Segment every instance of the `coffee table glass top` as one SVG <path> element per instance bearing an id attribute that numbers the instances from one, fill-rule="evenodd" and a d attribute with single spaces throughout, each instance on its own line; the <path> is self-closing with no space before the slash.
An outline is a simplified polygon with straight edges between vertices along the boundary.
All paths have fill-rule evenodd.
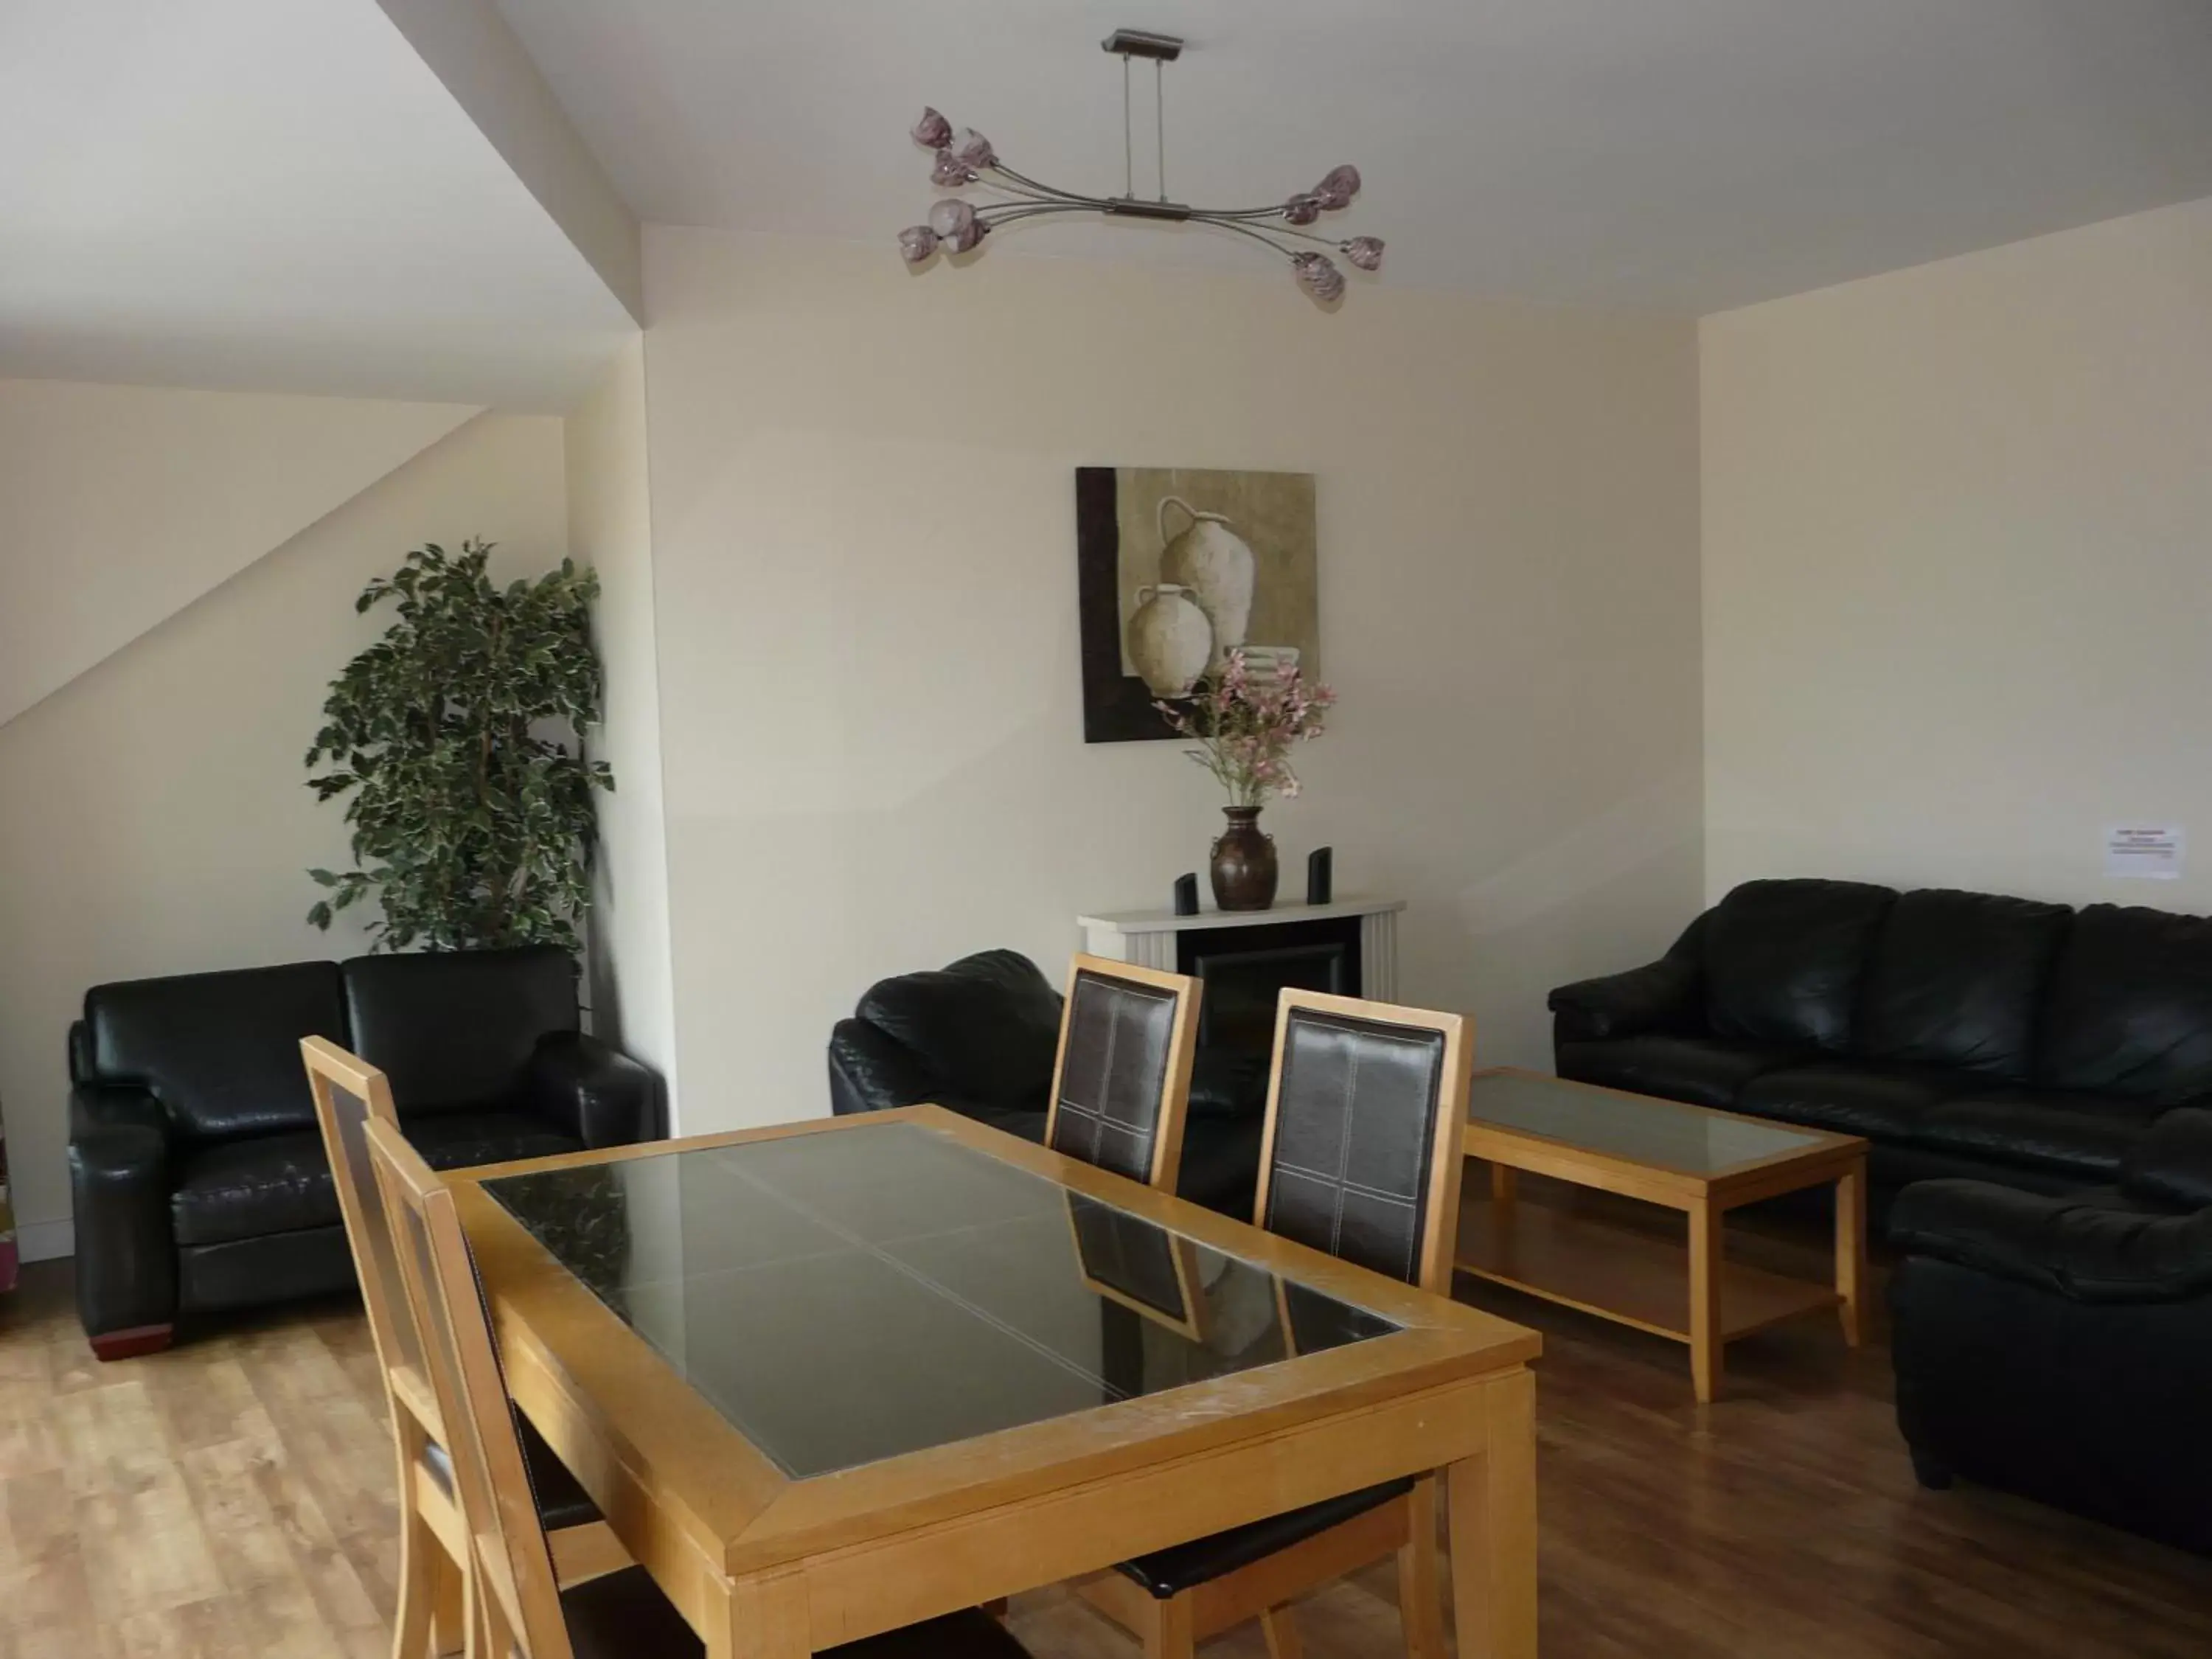
<path id="1" fill-rule="evenodd" d="M 1254 1368 L 1395 1332 L 1395 1323 L 1009 1164 L 922 1125 L 889 1122 L 493 1179 L 483 1188 L 787 1475 L 805 1478 Z"/>
<path id="2" fill-rule="evenodd" d="M 1745 1120 L 1688 1104 L 1631 1094 L 1536 1073 L 1504 1071 L 1478 1073 L 1469 1086 L 1471 1121 L 1539 1135 L 1587 1151 L 1703 1176 L 1720 1176 L 1738 1168 L 1829 1143 L 1830 1137 L 1781 1125 Z"/>

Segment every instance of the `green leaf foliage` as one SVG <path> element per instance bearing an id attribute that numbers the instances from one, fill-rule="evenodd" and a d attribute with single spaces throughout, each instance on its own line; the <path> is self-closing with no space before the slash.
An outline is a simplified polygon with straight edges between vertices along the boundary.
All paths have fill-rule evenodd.
<path id="1" fill-rule="evenodd" d="M 307 763 L 318 800 L 343 797 L 356 869 L 307 872 L 325 894 L 307 914 L 312 925 L 327 929 L 337 914 L 374 896 L 383 914 L 368 926 L 378 950 L 487 948 L 540 942 L 580 950 L 596 838 L 593 793 L 615 787 L 609 767 L 582 757 L 581 733 L 599 720 L 603 682 L 588 626 L 598 578 L 565 559 L 558 570 L 498 589 L 485 574 L 490 544 L 473 538 L 454 556 L 432 544 L 410 553 L 395 575 L 372 580 L 356 603 L 360 613 L 389 602 L 396 620 L 333 681 Z"/>

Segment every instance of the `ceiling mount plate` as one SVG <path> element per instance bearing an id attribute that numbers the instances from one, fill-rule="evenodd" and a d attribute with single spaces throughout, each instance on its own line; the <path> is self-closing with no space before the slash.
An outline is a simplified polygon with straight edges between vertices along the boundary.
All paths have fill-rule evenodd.
<path id="1" fill-rule="evenodd" d="M 1149 31 L 1118 27 L 1102 42 L 1103 49 L 1110 54 L 1170 62 L 1178 60 L 1185 44 L 1182 38 Z"/>

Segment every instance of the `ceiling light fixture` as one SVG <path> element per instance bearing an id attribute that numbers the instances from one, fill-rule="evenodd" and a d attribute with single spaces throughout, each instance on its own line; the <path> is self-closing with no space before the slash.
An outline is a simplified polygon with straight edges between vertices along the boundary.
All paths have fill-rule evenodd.
<path id="1" fill-rule="evenodd" d="M 1328 304 L 1342 297 L 1346 278 L 1321 247 L 1340 252 L 1360 270 L 1378 269 L 1385 245 L 1372 235 L 1339 240 L 1303 228 L 1348 205 L 1362 184 L 1357 168 L 1346 164 L 1332 169 L 1318 185 L 1277 205 L 1239 210 L 1200 209 L 1168 200 L 1164 183 L 1164 122 L 1161 71 L 1181 55 L 1184 42 L 1177 37 L 1127 28 L 1116 30 L 1101 44 L 1107 52 L 1121 57 L 1124 70 L 1125 189 L 1121 196 L 1094 197 L 1049 186 L 1007 167 L 988 139 L 973 129 L 957 129 L 933 108 L 927 108 L 911 132 L 915 141 L 935 154 L 931 181 L 950 190 L 978 184 L 1010 199 L 975 203 L 951 195 L 936 202 L 926 222 L 900 232 L 900 249 L 909 265 L 924 265 L 939 252 L 967 253 L 999 226 L 1047 216 L 1085 211 L 1119 218 L 1206 224 L 1247 238 L 1289 259 L 1297 283 L 1317 301 Z M 1140 57 L 1154 63 L 1158 164 L 1157 197 L 1140 198 L 1133 190 L 1133 147 L 1130 93 L 1131 60 Z M 1316 245 L 1301 249 L 1280 239 Z"/>

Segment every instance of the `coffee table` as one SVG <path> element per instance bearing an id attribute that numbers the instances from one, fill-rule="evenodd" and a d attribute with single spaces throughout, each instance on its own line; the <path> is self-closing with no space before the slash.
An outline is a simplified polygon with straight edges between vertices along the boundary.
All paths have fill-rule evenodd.
<path id="1" fill-rule="evenodd" d="M 1723 1345 L 1750 1332 L 1814 1311 L 1838 1309 L 1847 1343 L 1858 1345 L 1865 1267 L 1865 1140 L 1568 1080 L 1520 1068 L 1490 1068 L 1474 1074 L 1463 1152 L 1492 1166 L 1487 1192 L 1473 1182 L 1464 1188 L 1456 1264 L 1460 1271 L 1689 1345 L 1696 1399 L 1710 1402 L 1719 1389 Z M 1833 1285 L 1790 1278 L 1724 1260 L 1723 1220 L 1728 1210 L 1785 1193 L 1832 1182 L 1837 1189 Z M 1516 1200 L 1516 1172 L 1526 1171 L 1682 1211 L 1688 1216 L 1686 1249 L 1669 1239 Z"/>

